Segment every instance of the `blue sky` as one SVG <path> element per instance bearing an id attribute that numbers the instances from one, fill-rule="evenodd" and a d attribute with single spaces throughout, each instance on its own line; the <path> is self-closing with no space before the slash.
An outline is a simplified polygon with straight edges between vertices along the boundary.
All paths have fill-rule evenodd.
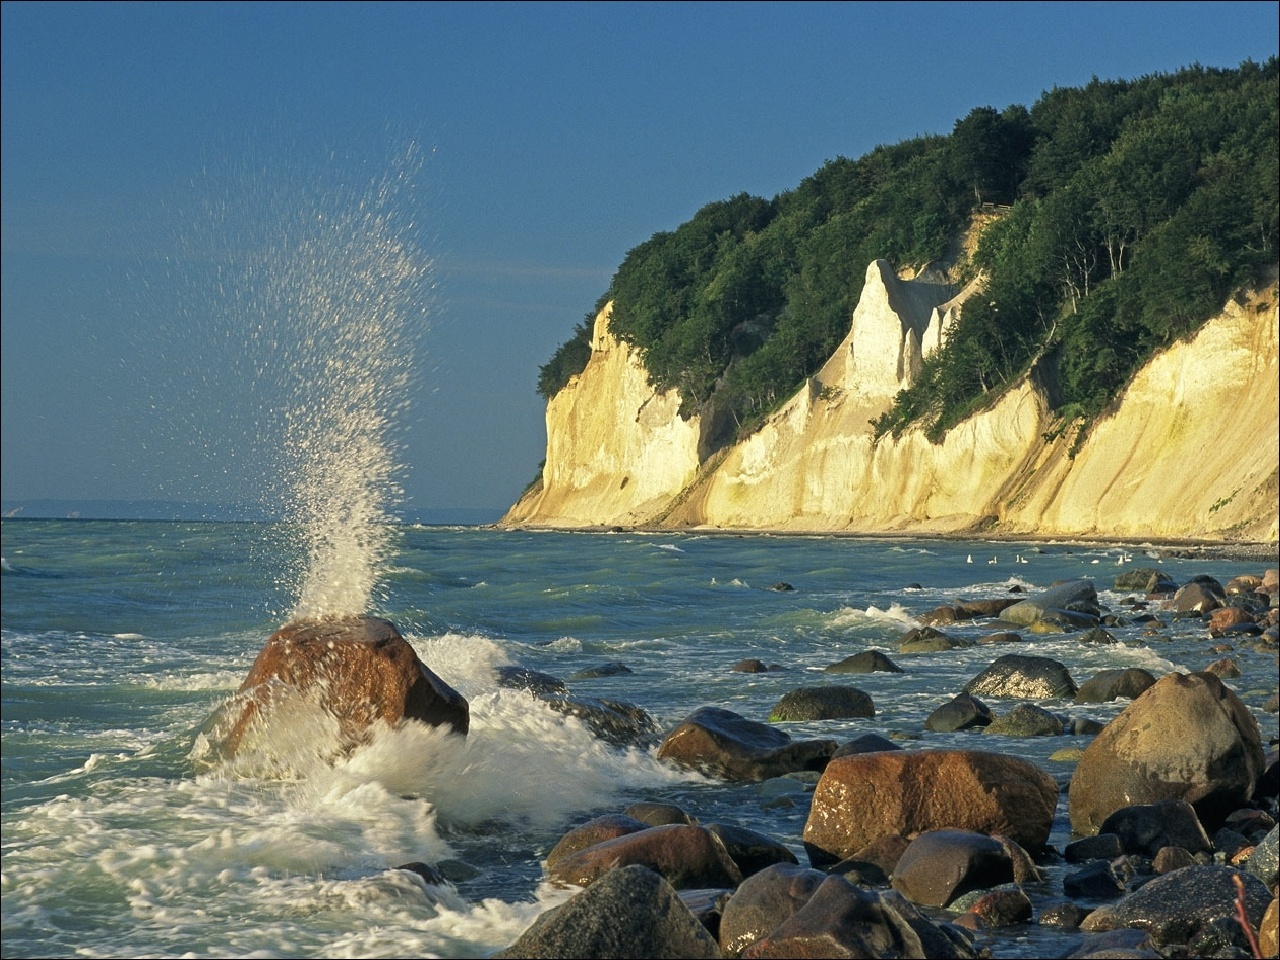
<path id="1" fill-rule="evenodd" d="M 593 306 L 626 252 L 658 231 L 673 229 L 707 203 L 744 191 L 767 197 L 792 188 L 828 159 L 951 128 L 975 106 L 1030 105 L 1048 88 L 1169 71 L 1193 63 L 1227 67 L 1277 54 L 1277 3 L 268 3 L 4 3 L 2 9 L 2 318 L 0 472 L 3 498 L 236 500 L 263 481 L 274 443 L 252 407 L 266 401 L 238 358 L 245 317 L 226 312 L 235 293 L 213 292 L 198 262 L 294 215 L 322 194 L 330 210 L 363 198 L 413 143 L 425 157 L 411 184 L 389 202 L 431 270 L 424 320 L 411 329 L 413 366 L 398 434 L 408 509 L 506 508 L 535 474 L 546 449 L 542 402 L 535 391 L 538 369 Z"/>

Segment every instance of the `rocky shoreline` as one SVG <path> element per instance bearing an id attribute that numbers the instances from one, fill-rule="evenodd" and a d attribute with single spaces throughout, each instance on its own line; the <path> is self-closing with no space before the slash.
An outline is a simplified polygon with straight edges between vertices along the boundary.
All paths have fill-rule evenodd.
<path id="1" fill-rule="evenodd" d="M 1073 839 L 1059 848 L 1048 843 L 1063 784 L 1033 763 L 1003 751 L 908 748 L 871 734 L 852 741 L 794 740 L 779 728 L 712 707 L 700 708 L 659 739 L 658 758 L 723 779 L 758 782 L 762 791 L 810 793 L 802 862 L 782 840 L 730 823 L 702 823 L 690 810 L 646 800 L 571 828 L 545 859 L 548 881 L 581 891 L 543 915 L 498 957 L 1001 957 L 1001 944 L 1037 925 L 1075 933 L 1069 957 L 1276 957 L 1280 774 L 1275 742 L 1263 743 L 1256 718 L 1222 679 L 1239 676 L 1237 660 L 1226 656 L 1202 672 L 1155 677 L 1142 670 L 1104 671 L 1078 686 L 1049 658 L 1012 654 L 999 657 L 955 698 L 924 721 L 924 729 L 955 730 L 997 723 L 983 698 L 1021 701 L 999 720 L 1007 737 L 1063 733 L 1062 719 L 1035 703 L 1069 696 L 1078 703 L 1128 699 L 1129 707 L 1097 730 L 1077 759 L 1065 793 Z M 1277 570 L 1223 584 L 1206 575 L 1177 586 L 1155 568 L 1135 568 L 1117 578 L 1116 589 L 1134 591 L 1122 615 L 1100 608 L 1091 580 L 1069 581 L 1036 594 L 937 608 L 899 645 L 953 643 L 948 624 L 980 625 L 995 644 L 1021 633 L 1078 631 L 1089 642 L 1117 642 L 1107 631 L 1140 624 L 1154 632 L 1188 622 L 1204 628 L 1218 653 L 1247 648 L 1269 660 L 1273 673 L 1263 681 L 1274 689 L 1280 619 Z M 854 687 L 833 684 L 787 700 L 786 720 L 857 716 L 862 706 Z M 565 707 L 604 735 L 654 737 L 638 708 L 598 701 Z M 1274 555 L 1275 545 L 1183 544 L 1158 548 L 1237 558 L 1255 546 Z M 556 678 L 515 670 L 506 681 L 563 702 Z M 873 664 L 832 664 L 830 674 L 895 669 L 888 657 Z M 737 670 L 769 669 L 746 661 Z"/>

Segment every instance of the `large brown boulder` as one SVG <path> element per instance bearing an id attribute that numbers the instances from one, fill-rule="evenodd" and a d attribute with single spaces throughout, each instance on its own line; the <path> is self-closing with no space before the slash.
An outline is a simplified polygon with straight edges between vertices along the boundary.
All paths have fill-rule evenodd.
<path id="1" fill-rule="evenodd" d="M 1040 850 L 1048 840 L 1059 792 L 1053 777 L 1030 761 L 1002 754 L 972 750 L 896 751 L 842 756 L 831 760 L 816 786 L 802 841 L 816 866 L 848 858 L 879 837 L 898 835 L 910 838 L 928 830 L 951 828 L 1006 835 L 1031 852 Z"/>
<path id="2" fill-rule="evenodd" d="M 722 840 L 706 828 L 697 825 L 669 824 L 624 834 L 572 853 L 548 864 L 548 875 L 552 880 L 566 884 L 589 886 L 617 866 L 642 865 L 659 874 L 677 890 L 736 886 L 743 881 L 742 873 L 729 854 Z"/>
<path id="3" fill-rule="evenodd" d="M 309 698 L 337 722 L 339 731 L 338 751 L 352 748 L 367 739 L 371 727 L 378 721 L 393 726 L 404 720 L 416 720 L 428 725 L 447 727 L 456 734 L 466 735 L 469 725 L 469 707 L 465 698 L 429 670 L 389 620 L 370 616 L 293 620 L 267 639 L 229 708 L 223 751 L 228 755 L 234 754 L 255 722 L 268 722 L 275 711 L 298 697 Z"/>
<path id="4" fill-rule="evenodd" d="M 1069 814 L 1072 831 L 1084 835 L 1095 834 L 1109 814 L 1124 807 L 1153 804 L 1169 799 L 1187 800 L 1210 831 L 1230 812 L 1249 801 L 1265 764 L 1258 725 L 1240 699 L 1214 675 L 1171 673 L 1146 690 L 1096 736 L 1078 762 L 1069 786 Z"/>

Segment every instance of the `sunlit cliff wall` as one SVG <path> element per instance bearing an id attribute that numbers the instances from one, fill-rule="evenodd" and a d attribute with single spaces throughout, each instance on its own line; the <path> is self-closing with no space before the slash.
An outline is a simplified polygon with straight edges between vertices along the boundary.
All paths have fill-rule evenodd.
<path id="1" fill-rule="evenodd" d="M 977 533 L 1040 536 L 1277 540 L 1277 478 L 1280 395 L 1280 323 L 1276 285 L 1228 307 L 1193 339 L 1173 346 L 1142 370 L 1110 413 L 1096 423 L 1073 459 L 1071 430 L 1049 444 L 1042 437 L 1056 427 L 1043 392 L 1029 379 L 933 444 L 918 430 L 874 440 L 871 424 L 918 369 L 921 357 L 938 348 L 956 308 L 973 289 L 958 292 L 930 270 L 912 280 L 899 280 L 882 260 L 872 264 L 847 337 L 823 369 L 755 434 L 701 465 L 698 460 L 699 420 L 681 421 L 674 394 L 655 395 L 635 355 L 608 335 L 605 317 L 598 318 L 589 366 L 547 405 L 548 450 L 543 483 L 512 508 L 503 524 L 537 526 L 648 526 L 856 533 Z"/>

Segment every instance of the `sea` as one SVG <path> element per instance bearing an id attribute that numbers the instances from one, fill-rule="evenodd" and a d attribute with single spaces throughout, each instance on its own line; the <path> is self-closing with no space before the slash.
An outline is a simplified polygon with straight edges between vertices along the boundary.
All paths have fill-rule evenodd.
<path id="1" fill-rule="evenodd" d="M 731 784 L 659 762 L 653 744 L 615 746 L 528 692 L 499 683 L 500 668 L 517 666 L 561 677 L 574 694 L 638 705 L 665 732 L 701 706 L 718 706 L 762 722 L 786 692 L 804 684 L 851 683 L 872 696 L 874 718 L 776 724 L 794 738 L 891 737 L 905 749 L 964 747 L 1004 751 L 1041 764 L 1063 787 L 1050 845 L 1060 851 L 1070 839 L 1065 797 L 1073 762 L 1053 755 L 1088 743 L 1087 736 L 1018 738 L 924 731 L 925 718 L 1004 652 L 1036 653 L 1065 663 L 1078 684 L 1104 669 L 1139 666 L 1156 674 L 1200 670 L 1218 658 L 1202 621 L 1162 615 L 1168 628 L 1153 636 L 1127 620 L 1108 628 L 1119 644 L 1082 643 L 1079 634 L 1023 635 L 1022 642 L 903 655 L 897 640 L 940 603 L 1035 591 L 1067 578 L 1092 579 L 1104 605 L 1127 617 L 1127 594 L 1112 590 L 1116 574 L 1136 566 L 1157 567 L 1179 583 L 1204 573 L 1223 581 L 1270 564 L 1179 556 L 1151 545 L 672 533 L 523 531 L 471 526 L 397 525 L 382 553 L 367 611 L 394 622 L 429 668 L 469 700 L 471 727 L 465 740 L 415 723 L 385 730 L 348 757 L 329 759 L 325 724 L 304 718 L 272 747 L 274 761 L 259 768 L 218 764 L 203 750 L 205 722 L 234 694 L 267 638 L 298 606 L 298 543 L 272 523 L 3 519 L 2 688 L 3 695 L 0 950 L 5 957 L 486 957 L 510 944 L 540 914 L 576 892 L 546 882 L 542 862 L 568 828 L 645 800 L 677 804 L 701 822 L 724 821 L 768 833 L 807 863 L 801 840 L 810 794 L 802 780 Z M 1262 708 L 1276 688 L 1274 657 L 1238 643 L 1239 678 L 1227 680 L 1256 716 L 1265 742 L 1277 736 L 1277 717 Z M 1000 931 L 983 940 L 996 957 L 1064 956 L 1080 938 L 1074 931 L 1031 923 Z M 884 650 L 904 672 L 833 676 L 823 668 L 861 650 Z M 1127 704 L 1041 703 L 1064 717 L 1109 721 Z M 1028 889 L 1038 912 L 1061 898 L 1063 863 L 1046 860 L 1047 882 Z M 402 864 L 435 864 L 449 882 L 431 885 Z M 991 631 L 985 624 L 944 628 L 977 640 Z M 777 668 L 758 674 L 732 669 L 748 657 Z M 997 715 L 1016 704 L 992 700 Z"/>

